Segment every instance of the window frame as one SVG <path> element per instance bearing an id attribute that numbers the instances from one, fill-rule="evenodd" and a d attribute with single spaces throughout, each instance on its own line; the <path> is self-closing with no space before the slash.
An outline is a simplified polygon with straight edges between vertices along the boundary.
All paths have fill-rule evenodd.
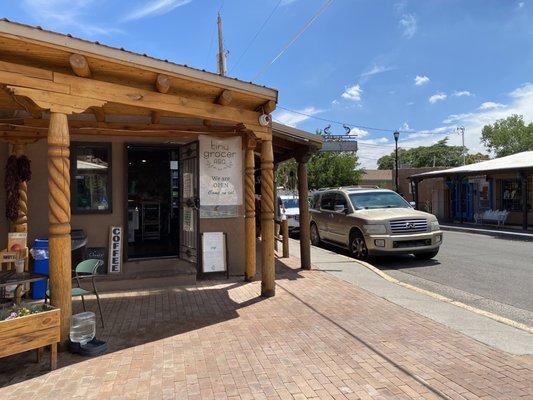
<path id="1" fill-rule="evenodd" d="M 334 210 L 334 206 L 335 192 L 326 192 L 321 195 L 320 204 L 320 210 L 323 211 L 331 212 Z M 331 203 L 331 209 L 325 208 L 324 209 L 323 204 L 324 200 L 329 200 Z M 331 199 L 330 201 L 328 197 L 332 198 Z"/>
<path id="2" fill-rule="evenodd" d="M 70 177 L 71 183 L 70 187 L 71 193 L 71 199 L 70 203 L 71 209 L 71 214 L 76 215 L 99 214 L 113 214 L 113 194 L 112 173 L 113 169 L 112 158 L 112 142 L 97 142 L 75 141 L 70 143 Z M 108 208 L 105 210 L 90 210 L 78 209 L 76 205 L 77 203 L 76 177 L 77 171 L 77 156 L 79 148 L 89 148 L 87 147 L 94 148 L 103 149 L 107 152 L 108 158 L 108 165 L 106 190 L 108 197 Z"/>

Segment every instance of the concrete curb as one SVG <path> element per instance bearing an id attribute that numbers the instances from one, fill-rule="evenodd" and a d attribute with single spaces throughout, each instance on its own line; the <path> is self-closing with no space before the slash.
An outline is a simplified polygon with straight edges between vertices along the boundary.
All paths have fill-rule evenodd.
<path id="1" fill-rule="evenodd" d="M 454 226 L 448 225 L 444 225 L 440 224 L 441 230 L 446 231 L 450 231 L 466 233 L 472 233 L 485 235 L 490 236 L 502 237 L 510 239 L 518 240 L 533 241 L 533 234 L 529 233 L 515 232 L 505 231 L 489 230 L 471 227 Z"/>
<path id="2" fill-rule="evenodd" d="M 533 327 L 509 319 L 471 306 L 466 304 L 449 298 L 428 290 L 420 288 L 404 282 L 392 277 L 381 270 L 364 261 L 353 259 L 353 261 L 365 267 L 384 279 L 390 282 L 409 289 L 429 296 L 443 302 L 449 303 L 458 307 L 460 307 L 469 311 L 492 319 L 496 321 L 521 330 L 525 331 L 529 333 L 533 333 Z"/>

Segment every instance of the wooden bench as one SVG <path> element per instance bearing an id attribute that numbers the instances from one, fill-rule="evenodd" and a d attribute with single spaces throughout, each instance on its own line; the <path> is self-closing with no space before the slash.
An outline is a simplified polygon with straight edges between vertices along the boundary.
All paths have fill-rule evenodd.
<path id="1" fill-rule="evenodd" d="M 497 227 L 504 226 L 504 225 L 509 214 L 509 211 L 505 210 L 487 210 L 481 213 L 474 214 L 475 224 L 479 223 L 483 224 L 485 222 L 493 222 L 497 223 Z"/>

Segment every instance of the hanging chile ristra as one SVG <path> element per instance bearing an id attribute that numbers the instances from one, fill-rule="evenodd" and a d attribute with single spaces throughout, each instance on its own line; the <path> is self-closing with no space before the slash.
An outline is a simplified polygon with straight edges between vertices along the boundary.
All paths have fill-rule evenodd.
<path id="1" fill-rule="evenodd" d="M 5 214 L 7 219 L 13 222 L 17 220 L 19 211 L 19 186 L 21 182 L 28 182 L 31 178 L 30 160 L 24 155 L 18 157 L 12 154 L 8 159 L 6 164 L 4 186 L 6 194 L 6 210 Z"/>

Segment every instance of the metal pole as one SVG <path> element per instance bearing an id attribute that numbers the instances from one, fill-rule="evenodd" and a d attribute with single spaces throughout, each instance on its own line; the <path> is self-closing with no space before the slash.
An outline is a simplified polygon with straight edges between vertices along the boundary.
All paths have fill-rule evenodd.
<path id="1" fill-rule="evenodd" d="M 465 128 L 464 126 L 459 126 L 461 127 L 457 127 L 456 130 L 462 137 L 462 145 L 463 161 L 463 165 L 466 165 L 466 155 L 465 142 L 464 138 Z"/>
<path id="2" fill-rule="evenodd" d="M 399 186 L 398 167 L 398 144 L 399 132 L 397 131 L 395 131 L 393 135 L 394 135 L 395 143 L 395 180 L 396 192 L 399 192 Z"/>

